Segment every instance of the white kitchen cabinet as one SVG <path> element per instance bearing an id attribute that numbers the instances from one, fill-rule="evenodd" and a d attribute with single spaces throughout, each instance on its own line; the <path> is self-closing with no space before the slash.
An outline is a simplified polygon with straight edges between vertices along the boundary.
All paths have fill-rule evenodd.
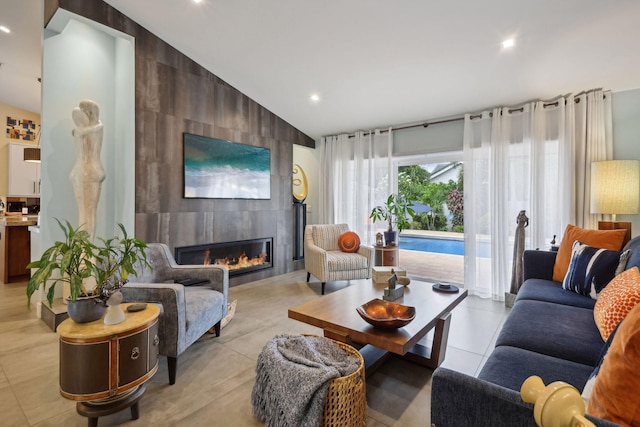
<path id="1" fill-rule="evenodd" d="M 24 149 L 29 147 L 33 148 L 35 146 L 13 143 L 8 143 L 8 196 L 19 197 L 40 197 L 40 163 L 24 162 Z"/>

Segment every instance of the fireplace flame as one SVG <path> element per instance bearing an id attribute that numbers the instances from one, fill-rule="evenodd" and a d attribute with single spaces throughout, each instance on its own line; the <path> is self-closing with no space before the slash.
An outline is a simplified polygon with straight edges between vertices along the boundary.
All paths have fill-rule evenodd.
<path id="1" fill-rule="evenodd" d="M 211 256 L 211 251 L 206 249 L 204 256 L 203 265 L 208 265 L 212 264 L 226 267 L 229 270 L 238 270 L 266 264 L 269 264 L 266 260 L 269 254 L 265 253 L 262 253 L 249 259 L 245 251 L 236 257 L 231 259 L 227 256 L 223 258 L 217 258 L 212 261 Z"/>

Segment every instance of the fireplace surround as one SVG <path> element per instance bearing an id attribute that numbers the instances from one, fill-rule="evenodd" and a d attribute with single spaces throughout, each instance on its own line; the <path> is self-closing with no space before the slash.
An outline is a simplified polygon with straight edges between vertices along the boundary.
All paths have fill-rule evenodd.
<path id="1" fill-rule="evenodd" d="M 273 268 L 273 237 L 268 238 L 262 238 L 245 240 L 176 247 L 175 250 L 175 259 L 178 264 L 202 264 L 223 265 L 228 269 L 230 277 L 244 274 L 266 269 Z"/>

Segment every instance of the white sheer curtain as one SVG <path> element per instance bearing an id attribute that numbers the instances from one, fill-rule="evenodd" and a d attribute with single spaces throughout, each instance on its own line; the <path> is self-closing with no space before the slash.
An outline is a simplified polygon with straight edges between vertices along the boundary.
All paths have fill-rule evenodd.
<path id="1" fill-rule="evenodd" d="M 331 136 L 322 138 L 319 145 L 321 178 L 319 188 L 319 201 L 320 209 L 318 218 L 320 223 L 347 223 L 350 229 L 358 234 L 363 244 L 371 245 L 374 241 L 375 229 L 368 216 L 372 208 L 383 201 L 392 191 L 391 173 L 392 133 L 390 128 L 385 134 L 379 130 L 368 132 L 356 132 L 354 136 L 345 135 Z"/>
<path id="2" fill-rule="evenodd" d="M 530 221 L 526 233 L 526 248 L 547 249 L 554 234 L 559 240 L 568 222 L 587 227 L 585 222 L 577 221 L 578 217 L 589 218 L 584 212 L 589 206 L 588 172 L 591 161 L 609 159 L 612 154 L 603 147 L 612 146 L 610 128 L 611 119 L 610 102 L 603 102 L 603 96 L 610 99 L 610 94 L 598 90 L 584 94 L 561 97 L 549 102 L 531 102 L 516 108 L 499 108 L 476 115 L 466 115 L 464 132 L 465 258 L 465 287 L 471 294 L 503 300 L 510 283 L 516 220 L 519 210 L 525 210 Z"/>
<path id="3" fill-rule="evenodd" d="M 575 155 L 575 205 L 574 216 L 571 223 L 584 228 L 595 229 L 598 221 L 602 219 L 602 215 L 590 214 L 590 185 L 591 163 L 593 162 L 613 159 L 611 92 L 598 90 L 576 95 L 575 112 L 575 144 L 576 148 Z"/>

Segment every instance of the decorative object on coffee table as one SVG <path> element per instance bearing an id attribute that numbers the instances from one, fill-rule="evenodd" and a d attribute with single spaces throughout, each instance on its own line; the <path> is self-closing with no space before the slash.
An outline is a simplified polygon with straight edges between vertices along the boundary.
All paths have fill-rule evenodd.
<path id="1" fill-rule="evenodd" d="M 399 277 L 398 278 L 398 284 L 406 287 L 407 286 L 409 285 L 411 281 L 409 277 L 401 276 Z"/>
<path id="2" fill-rule="evenodd" d="M 455 293 L 459 292 L 459 288 L 456 286 L 451 284 L 445 283 L 436 283 L 432 285 L 433 290 L 435 291 L 447 293 Z"/>
<path id="3" fill-rule="evenodd" d="M 393 301 L 403 296 L 404 294 L 404 287 L 398 288 L 396 286 L 398 279 L 398 277 L 394 270 L 395 269 L 391 269 L 391 274 L 387 281 L 388 287 L 384 289 L 383 299 L 387 301 Z"/>
<path id="4" fill-rule="evenodd" d="M 406 277 L 406 270 L 401 267 L 397 266 L 376 266 L 372 268 L 372 279 L 374 283 L 381 284 L 388 284 L 388 280 L 392 273 L 392 270 L 397 276 L 399 280 L 402 277 Z"/>
<path id="5" fill-rule="evenodd" d="M 376 327 L 387 329 L 396 329 L 404 326 L 410 323 L 415 317 L 416 312 L 415 307 L 407 306 L 378 299 L 374 299 L 356 308 L 359 315 L 368 323 Z"/>

